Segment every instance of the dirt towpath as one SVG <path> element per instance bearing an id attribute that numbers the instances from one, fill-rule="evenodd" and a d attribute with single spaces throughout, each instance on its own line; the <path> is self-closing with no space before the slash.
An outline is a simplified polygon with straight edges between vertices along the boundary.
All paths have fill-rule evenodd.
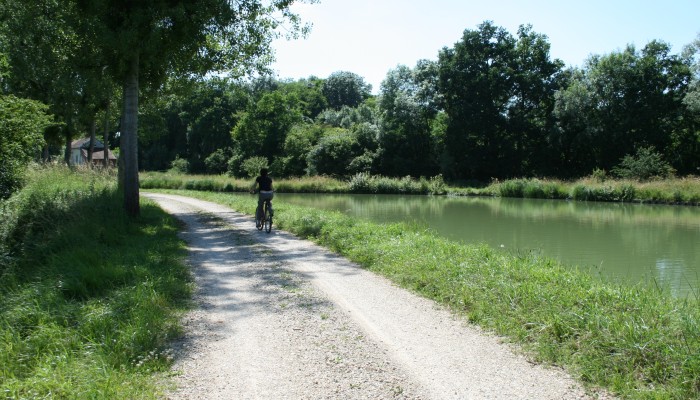
<path id="1" fill-rule="evenodd" d="M 184 222 L 183 237 L 188 242 L 189 258 L 196 279 L 198 308 L 185 317 L 185 338 L 176 344 L 175 389 L 167 396 L 172 399 L 587 399 L 583 388 L 562 371 L 533 364 L 491 335 L 485 334 L 434 303 L 397 287 L 389 282 L 310 242 L 275 229 L 269 234 L 255 230 L 252 219 L 223 206 L 186 197 L 150 193 L 145 195 Z"/>

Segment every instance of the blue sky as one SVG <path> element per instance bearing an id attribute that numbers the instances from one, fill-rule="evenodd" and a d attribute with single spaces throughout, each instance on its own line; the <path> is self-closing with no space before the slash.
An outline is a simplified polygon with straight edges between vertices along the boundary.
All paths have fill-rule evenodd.
<path id="1" fill-rule="evenodd" d="M 551 46 L 551 56 L 562 60 L 567 66 L 581 66 L 591 54 L 606 54 L 625 48 L 627 44 L 633 44 L 639 49 L 655 38 L 671 44 L 673 53 L 679 53 L 700 34 L 700 0 L 578 0 L 489 0 L 322 0 L 317 4 L 298 4 L 292 8 L 314 26 L 308 38 L 293 41 L 277 40 L 274 45 L 277 61 L 272 67 L 280 78 L 300 79 L 313 75 L 323 79 L 335 71 L 351 71 L 361 76 L 372 85 L 375 94 L 388 71 L 400 64 L 413 67 L 419 59 L 436 60 L 439 49 L 452 46 L 461 38 L 464 29 L 475 29 L 482 21 L 491 20 L 497 26 L 503 27 L 515 36 L 519 25 L 531 24 L 535 32 L 547 35 Z"/>

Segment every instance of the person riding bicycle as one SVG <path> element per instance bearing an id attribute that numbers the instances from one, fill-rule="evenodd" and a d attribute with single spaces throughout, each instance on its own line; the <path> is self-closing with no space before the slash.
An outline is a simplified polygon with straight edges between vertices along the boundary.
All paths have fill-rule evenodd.
<path id="1" fill-rule="evenodd" d="M 263 203 L 267 200 L 271 200 L 274 196 L 272 185 L 272 179 L 268 175 L 268 169 L 263 167 L 260 171 L 260 176 L 257 177 L 251 189 L 251 192 L 259 192 L 258 201 L 258 205 L 256 211 L 256 216 L 261 216 L 263 208 Z M 270 201 L 270 213 L 272 216 L 272 206 Z"/>

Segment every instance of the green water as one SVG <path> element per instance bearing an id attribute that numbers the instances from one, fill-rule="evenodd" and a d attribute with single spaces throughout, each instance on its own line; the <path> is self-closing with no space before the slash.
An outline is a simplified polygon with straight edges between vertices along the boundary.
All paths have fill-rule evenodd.
<path id="1" fill-rule="evenodd" d="M 381 222 L 415 221 L 450 239 L 471 243 L 481 242 L 517 254 L 532 252 L 557 259 L 566 264 L 589 270 L 610 280 L 643 281 L 651 282 L 679 297 L 692 295 L 700 289 L 700 207 L 662 206 L 520 199 L 416 196 L 295 194 L 276 194 L 276 200 L 294 204 L 344 212 L 349 215 Z"/>

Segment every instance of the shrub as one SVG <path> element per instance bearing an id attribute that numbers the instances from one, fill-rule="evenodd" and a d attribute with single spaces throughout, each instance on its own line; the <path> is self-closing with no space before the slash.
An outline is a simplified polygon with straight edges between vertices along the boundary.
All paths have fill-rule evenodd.
<path id="1" fill-rule="evenodd" d="M 174 173 L 181 173 L 183 174 L 189 172 L 190 166 L 189 161 L 178 156 L 176 156 L 175 160 L 172 161 L 170 171 Z"/>
<path id="2" fill-rule="evenodd" d="M 374 193 L 377 189 L 373 190 L 372 185 L 372 178 L 370 174 L 365 172 L 361 172 L 353 176 L 348 184 L 349 191 L 353 193 Z"/>
<path id="3" fill-rule="evenodd" d="M 445 194 L 447 190 L 447 185 L 445 184 L 443 176 L 441 174 L 431 177 L 427 188 L 429 194 L 438 195 Z"/>
<path id="4" fill-rule="evenodd" d="M 652 147 L 643 147 L 638 149 L 634 156 L 628 155 L 623 158 L 618 166 L 614 167 L 612 171 L 616 176 L 625 179 L 635 179 L 639 181 L 646 181 L 656 177 L 663 178 L 668 178 L 674 175 L 675 171 L 669 163 L 663 160 L 663 156 Z"/>
<path id="5" fill-rule="evenodd" d="M 595 181 L 603 183 L 607 178 L 607 172 L 603 169 L 595 168 L 592 173 L 591 177 L 592 177 Z"/>
<path id="6" fill-rule="evenodd" d="M 42 133 L 45 127 L 50 124 L 50 118 L 47 114 L 47 106 L 35 101 L 0 95 L 0 161 L 0 200 L 7 198 L 21 187 L 23 183 L 23 176 L 28 164 L 44 142 Z"/>
<path id="7" fill-rule="evenodd" d="M 525 181 L 523 180 L 509 180 L 500 184 L 498 190 L 499 194 L 503 197 L 509 197 L 520 198 L 524 197 Z"/>
<path id="8" fill-rule="evenodd" d="M 230 153 L 225 149 L 218 149 L 212 153 L 204 160 L 208 173 L 220 174 L 226 172 L 228 168 L 228 157 L 227 153 Z"/>

